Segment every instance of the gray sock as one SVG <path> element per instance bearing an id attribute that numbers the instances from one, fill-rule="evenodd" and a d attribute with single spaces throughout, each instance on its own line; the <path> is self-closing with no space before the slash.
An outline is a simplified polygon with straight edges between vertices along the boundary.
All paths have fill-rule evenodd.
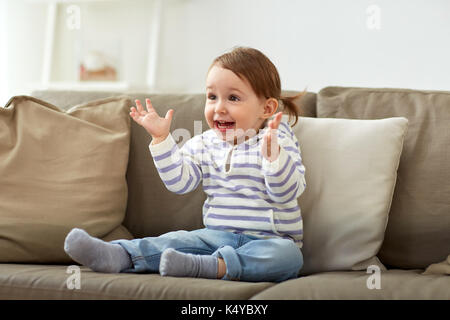
<path id="1" fill-rule="evenodd" d="M 159 271 L 162 276 L 189 277 L 202 278 L 217 279 L 218 258 L 211 255 L 198 255 L 182 253 L 170 248 L 168 248 L 162 253 L 160 262 Z"/>
<path id="2" fill-rule="evenodd" d="M 120 245 L 106 242 L 94 237 L 92 237 L 85 231 L 81 229 L 75 228 L 70 231 L 66 237 L 64 247 L 65 252 L 75 261 L 97 272 L 114 273 L 118 273 L 121 271 L 132 267 L 132 262 L 130 257 L 126 250 Z"/>

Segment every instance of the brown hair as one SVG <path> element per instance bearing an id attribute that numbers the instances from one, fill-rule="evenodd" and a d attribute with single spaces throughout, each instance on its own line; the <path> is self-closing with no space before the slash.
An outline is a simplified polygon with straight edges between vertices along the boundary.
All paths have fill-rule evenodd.
<path id="1" fill-rule="evenodd" d="M 306 94 L 306 90 L 294 96 L 286 97 L 281 97 L 281 83 L 278 71 L 270 59 L 257 49 L 245 47 L 235 47 L 233 50 L 216 58 L 211 65 L 208 71 L 216 65 L 233 72 L 242 79 L 242 77 L 248 80 L 252 88 L 257 96 L 267 98 L 274 98 L 282 102 L 283 110 L 287 110 L 289 117 L 289 122 L 293 116 L 295 120 L 293 127 L 297 122 L 300 111 L 294 101 Z"/>

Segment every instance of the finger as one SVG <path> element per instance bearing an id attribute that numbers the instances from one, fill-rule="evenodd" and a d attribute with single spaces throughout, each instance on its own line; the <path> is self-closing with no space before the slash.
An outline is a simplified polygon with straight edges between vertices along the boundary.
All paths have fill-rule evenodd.
<path id="1" fill-rule="evenodd" d="M 277 129 L 273 129 L 275 130 L 272 130 L 272 135 L 270 141 L 271 141 L 270 146 L 271 161 L 277 158 L 279 150 L 278 137 L 277 133 Z"/>
<path id="2" fill-rule="evenodd" d="M 137 113 L 133 112 L 131 112 L 129 113 L 132 119 L 137 122 L 138 118 Z"/>
<path id="3" fill-rule="evenodd" d="M 275 129 L 277 128 L 275 119 L 271 119 L 273 120 L 270 120 L 269 124 L 269 128 L 271 129 Z"/>
<path id="4" fill-rule="evenodd" d="M 135 101 L 137 109 L 137 112 L 140 113 L 144 111 L 141 103 L 140 100 L 136 99 Z"/>
<path id="5" fill-rule="evenodd" d="M 277 129 L 281 121 L 282 116 L 282 112 L 280 112 L 276 114 L 274 121 L 274 127 L 272 128 Z"/>
<path id="6" fill-rule="evenodd" d="M 271 153 L 272 149 L 272 130 L 269 130 L 268 134 L 266 137 L 267 146 L 266 144 L 267 154 L 268 158 L 270 159 L 272 152 Z"/>
<path id="7" fill-rule="evenodd" d="M 152 105 L 151 101 L 148 97 L 146 100 L 146 108 L 148 112 L 155 111 L 155 110 Z"/>
<path id="8" fill-rule="evenodd" d="M 276 129 L 270 129 L 268 133 L 268 141 L 273 142 L 271 141 L 276 141 L 277 135 Z"/>
<path id="9" fill-rule="evenodd" d="M 263 155 L 267 160 L 269 156 L 268 154 L 269 150 L 268 145 L 269 147 L 269 140 L 268 142 L 269 136 L 270 135 L 265 134 L 263 137 L 262 150 L 261 150 Z"/>
<path id="10" fill-rule="evenodd" d="M 280 112 L 277 114 L 278 120 L 278 122 L 281 122 L 283 114 L 284 113 Z"/>
<path id="11" fill-rule="evenodd" d="M 272 130 L 271 142 L 272 141 L 274 146 L 278 146 L 278 136 L 277 129 L 276 129 Z"/>
<path id="12" fill-rule="evenodd" d="M 139 115 L 138 111 L 134 108 L 130 111 L 130 114 L 134 116 L 135 117 L 139 116 Z"/>
<path id="13" fill-rule="evenodd" d="M 169 109 L 166 114 L 165 117 L 165 119 L 168 119 L 171 123 L 173 116 L 174 111 L 173 109 Z"/>

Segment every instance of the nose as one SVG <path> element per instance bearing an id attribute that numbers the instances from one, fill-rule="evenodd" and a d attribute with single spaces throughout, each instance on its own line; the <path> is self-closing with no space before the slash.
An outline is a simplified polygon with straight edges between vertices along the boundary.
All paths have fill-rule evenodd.
<path id="1" fill-rule="evenodd" d="M 226 113 L 226 106 L 225 102 L 221 99 L 218 99 L 215 105 L 215 112 L 218 113 Z"/>

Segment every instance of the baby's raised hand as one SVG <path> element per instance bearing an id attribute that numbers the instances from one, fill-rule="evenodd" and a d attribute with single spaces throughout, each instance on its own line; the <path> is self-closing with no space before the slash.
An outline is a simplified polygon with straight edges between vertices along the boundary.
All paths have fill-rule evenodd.
<path id="1" fill-rule="evenodd" d="M 277 138 L 277 133 L 278 127 L 281 121 L 282 116 L 282 112 L 278 112 L 275 116 L 274 119 L 269 121 L 268 125 L 268 129 L 263 139 L 262 148 L 261 152 L 266 159 L 271 162 L 275 161 L 279 155 L 280 149 Z"/>
<path id="2" fill-rule="evenodd" d="M 152 105 L 150 99 L 146 98 L 146 111 L 139 100 L 135 100 L 136 107 L 131 107 L 130 111 L 130 115 L 134 121 L 146 129 L 147 132 L 151 135 L 154 140 L 161 141 L 165 139 L 168 135 L 170 131 L 170 127 L 174 111 L 173 109 L 169 109 L 166 114 L 164 119 L 159 116 Z"/>

